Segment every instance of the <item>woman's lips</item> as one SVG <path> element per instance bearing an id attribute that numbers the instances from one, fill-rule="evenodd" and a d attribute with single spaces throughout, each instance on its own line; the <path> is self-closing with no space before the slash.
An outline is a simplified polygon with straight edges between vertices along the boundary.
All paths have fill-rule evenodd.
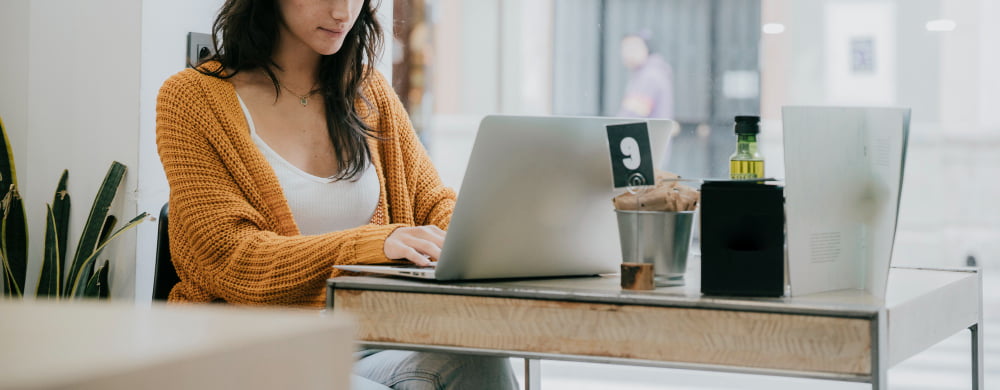
<path id="1" fill-rule="evenodd" d="M 324 32 L 333 37 L 338 37 L 342 35 L 343 35 L 344 31 L 342 30 L 332 29 L 328 29 L 320 27 L 319 29 Z"/>

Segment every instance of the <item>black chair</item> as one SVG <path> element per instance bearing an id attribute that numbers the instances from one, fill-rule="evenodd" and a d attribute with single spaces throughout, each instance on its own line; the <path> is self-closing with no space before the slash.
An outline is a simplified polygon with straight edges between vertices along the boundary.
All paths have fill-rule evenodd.
<path id="1" fill-rule="evenodd" d="M 174 285 L 180 281 L 172 262 L 169 245 L 168 228 L 168 208 L 169 204 L 167 202 L 161 209 L 159 218 L 157 248 L 152 300 L 157 301 L 165 301 Z"/>

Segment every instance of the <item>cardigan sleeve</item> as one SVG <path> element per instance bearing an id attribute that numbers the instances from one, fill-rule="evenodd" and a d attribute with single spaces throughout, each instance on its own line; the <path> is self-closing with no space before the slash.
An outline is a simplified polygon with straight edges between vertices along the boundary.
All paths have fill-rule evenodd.
<path id="1" fill-rule="evenodd" d="M 405 164 L 405 180 L 414 210 L 415 225 L 435 225 L 447 231 L 453 213 L 457 196 L 454 190 L 444 186 L 423 145 L 418 138 L 404 106 L 390 85 L 379 71 L 373 70 L 373 88 L 382 120 L 391 127 L 392 141 L 397 142 Z"/>
<path id="2" fill-rule="evenodd" d="M 172 257 L 183 282 L 194 284 L 199 300 L 222 299 L 230 303 L 295 305 L 313 304 L 322 297 L 325 281 L 332 274 L 332 264 L 387 263 L 383 248 L 385 238 L 401 225 L 365 225 L 357 228 L 311 236 L 276 234 L 274 217 L 262 214 L 263 194 L 256 193 L 248 183 L 253 182 L 255 172 L 234 162 L 240 160 L 229 154 L 238 154 L 221 129 L 223 119 L 208 104 L 207 91 L 191 78 L 178 75 L 165 82 L 157 99 L 157 147 L 170 187 L 170 235 Z"/>

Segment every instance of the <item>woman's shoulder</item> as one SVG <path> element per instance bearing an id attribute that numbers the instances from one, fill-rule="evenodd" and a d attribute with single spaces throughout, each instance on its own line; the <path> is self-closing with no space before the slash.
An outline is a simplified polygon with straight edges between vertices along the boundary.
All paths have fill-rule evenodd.
<path id="1" fill-rule="evenodd" d="M 368 65 L 366 65 L 364 70 L 365 74 L 365 78 L 363 84 L 363 88 L 367 93 L 372 94 L 384 93 L 388 90 L 391 91 L 392 89 L 383 73 L 376 68 Z"/>
<path id="2" fill-rule="evenodd" d="M 394 90 L 385 77 L 377 68 L 368 66 L 365 70 L 365 78 L 361 87 L 363 98 L 358 99 L 356 106 L 361 116 L 367 118 L 369 125 L 379 128 L 383 131 L 393 130 L 384 126 L 394 121 L 405 112 Z"/>
<path id="3" fill-rule="evenodd" d="M 203 64 L 196 68 L 187 68 L 176 73 L 165 80 L 160 90 L 160 94 L 189 94 L 198 90 L 202 90 L 218 88 L 221 84 L 227 82 L 209 73 L 217 71 L 220 64 L 217 62 L 211 61 Z"/>
<path id="4" fill-rule="evenodd" d="M 399 99 L 391 85 L 385 76 L 376 67 L 366 67 L 366 73 L 362 88 L 363 94 L 371 103 L 375 105 L 376 110 L 382 115 L 390 115 L 397 114 L 401 106 Z"/>

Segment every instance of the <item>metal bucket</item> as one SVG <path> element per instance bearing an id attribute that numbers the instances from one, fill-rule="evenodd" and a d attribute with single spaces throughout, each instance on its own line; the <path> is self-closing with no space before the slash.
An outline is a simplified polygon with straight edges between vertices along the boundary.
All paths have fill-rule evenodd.
<path id="1" fill-rule="evenodd" d="M 638 211 L 616 210 L 623 262 L 649 263 L 654 265 L 654 282 L 657 287 L 683 285 L 695 211 L 670 212 L 654 211 Z"/>

